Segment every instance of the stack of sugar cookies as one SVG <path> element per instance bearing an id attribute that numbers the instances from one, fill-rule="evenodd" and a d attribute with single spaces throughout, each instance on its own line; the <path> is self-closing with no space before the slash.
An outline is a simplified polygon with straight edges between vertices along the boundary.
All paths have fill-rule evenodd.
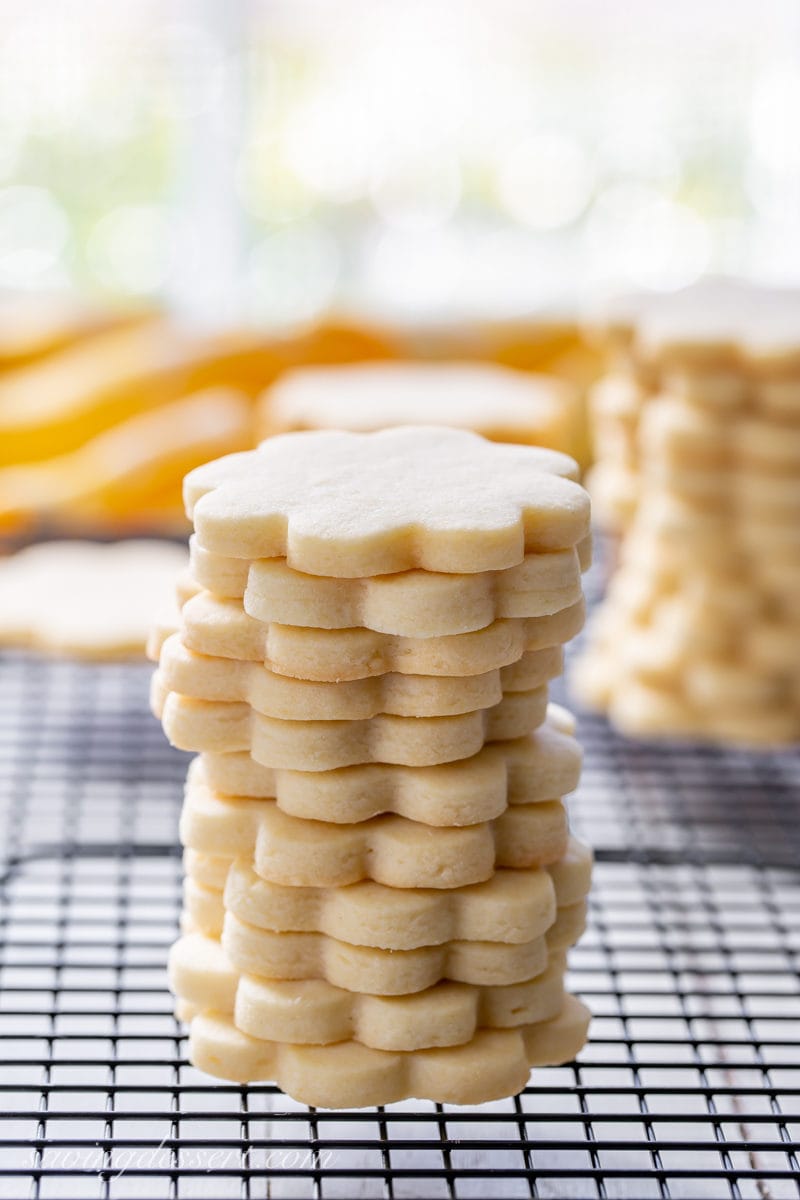
<path id="1" fill-rule="evenodd" d="M 601 516 L 625 528 L 617 571 L 575 676 L 578 690 L 629 733 L 697 736 L 747 745 L 779 745 L 800 739 L 800 622 L 796 599 L 800 585 L 800 292 L 775 291 L 718 280 L 642 306 L 625 322 L 618 313 L 610 331 L 620 367 L 602 384 L 595 399 L 599 461 L 592 482 Z"/>
<path id="2" fill-rule="evenodd" d="M 193 471 L 186 479 L 186 508 L 195 525 L 191 559 L 195 594 L 184 603 L 177 633 L 162 632 L 152 703 L 174 745 L 199 752 L 189 771 L 181 826 L 187 873 L 182 937 L 173 948 L 169 970 L 180 1016 L 190 1023 L 190 1060 L 211 1074 L 234 1080 L 272 1079 L 300 1101 L 327 1107 L 366 1106 L 411 1097 L 474 1104 L 521 1090 L 533 1065 L 569 1061 L 585 1041 L 589 1013 L 564 990 L 565 953 L 583 929 L 592 853 L 570 836 L 563 797 L 577 785 L 581 757 L 568 713 L 548 703 L 548 681 L 562 670 L 562 647 L 582 626 L 581 559 L 588 544 L 588 497 L 573 479 L 574 462 L 552 451 L 490 443 L 469 432 L 408 427 L 374 434 L 296 433 L 272 438 L 255 451 L 229 456 Z"/>

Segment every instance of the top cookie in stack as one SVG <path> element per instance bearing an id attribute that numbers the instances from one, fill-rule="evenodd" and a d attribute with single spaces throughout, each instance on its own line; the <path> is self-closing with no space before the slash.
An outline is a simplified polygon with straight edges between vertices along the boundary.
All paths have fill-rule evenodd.
<path id="1" fill-rule="evenodd" d="M 272 1078 L 297 1098 L 325 1106 L 383 1103 L 408 1094 L 464 1104 L 508 1094 L 524 1085 L 531 1065 L 569 1059 L 586 1038 L 587 1013 L 563 988 L 565 950 L 581 931 L 592 856 L 570 837 L 562 797 L 576 786 L 580 756 L 567 715 L 548 704 L 547 681 L 561 671 L 562 646 L 583 624 L 579 550 L 587 546 L 589 507 L 570 460 L 551 451 L 491 444 L 471 433 L 407 427 L 369 435 L 337 433 L 289 434 L 194 471 L 186 479 L 187 509 L 195 524 L 192 557 L 198 591 L 183 606 L 179 632 L 163 640 L 152 700 L 172 743 L 201 753 L 189 774 L 182 824 L 188 875 L 183 937 L 172 952 L 171 976 L 181 1015 L 191 1020 L 191 1055 L 196 1064 L 225 1078 Z"/>
<path id="2" fill-rule="evenodd" d="M 340 578 L 358 578 L 412 569 L 471 574 L 519 566 L 526 554 L 574 547 L 589 535 L 589 504 L 581 488 L 575 485 L 576 465 L 567 456 L 545 450 L 512 446 L 493 447 L 473 434 L 447 429 L 407 427 L 366 436 L 335 432 L 272 439 L 254 451 L 231 455 L 190 472 L 183 485 L 187 511 L 194 524 L 196 542 L 202 549 L 240 559 L 285 557 L 286 565 L 304 573 Z"/>

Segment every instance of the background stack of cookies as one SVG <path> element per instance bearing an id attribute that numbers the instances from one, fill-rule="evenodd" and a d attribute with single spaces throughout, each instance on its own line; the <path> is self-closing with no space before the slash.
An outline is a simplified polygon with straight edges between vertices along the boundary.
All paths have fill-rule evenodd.
<path id="1" fill-rule="evenodd" d="M 563 797 L 577 785 L 581 757 L 568 713 L 548 703 L 548 681 L 562 669 L 562 645 L 580 629 L 584 616 L 580 574 L 588 543 L 588 498 L 571 477 L 575 463 L 554 451 L 499 445 L 453 430 L 411 428 L 372 434 L 297 433 L 197 469 L 186 478 L 187 511 L 194 520 L 192 577 L 177 633 L 156 635 L 160 658 L 153 688 L 153 705 L 174 745 L 199 752 L 189 771 L 181 828 L 187 859 L 183 933 L 170 958 L 179 1014 L 191 1023 L 190 1056 L 197 1067 L 229 1079 L 270 1078 L 302 1102 L 331 1107 L 371 1105 L 410 1096 L 473 1104 L 513 1093 L 525 1085 L 531 1066 L 569 1060 L 585 1041 L 589 1013 L 564 990 L 565 952 L 582 932 L 592 853 L 570 836 Z"/>
<path id="2" fill-rule="evenodd" d="M 667 298 L 635 303 L 635 318 L 618 313 L 607 330 L 617 365 L 593 398 L 599 460 L 590 480 L 597 515 L 613 528 L 624 529 L 619 566 L 593 630 L 590 647 L 576 672 L 576 684 L 586 700 L 606 710 L 621 728 L 635 734 L 687 734 L 752 745 L 789 743 L 800 738 L 800 620 L 796 599 L 800 585 L 800 294 L 717 280 Z"/>
<path id="3" fill-rule="evenodd" d="M 628 528 L 636 510 L 640 492 L 640 470 L 638 442 L 639 420 L 645 397 L 649 394 L 644 383 L 638 380 L 633 363 L 623 354 L 613 361 L 612 371 L 590 390 L 588 406 L 594 461 L 586 474 L 586 484 L 591 494 L 594 520 L 609 531 L 618 534 Z"/>

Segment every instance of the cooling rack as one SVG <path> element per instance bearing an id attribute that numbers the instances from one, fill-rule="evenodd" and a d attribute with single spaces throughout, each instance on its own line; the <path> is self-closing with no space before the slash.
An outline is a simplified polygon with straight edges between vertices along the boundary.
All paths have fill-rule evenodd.
<path id="1" fill-rule="evenodd" d="M 520 1097 L 472 1110 L 410 1101 L 375 1111 L 310 1111 L 267 1085 L 244 1087 L 214 1083 L 187 1065 L 182 1031 L 172 1017 L 164 970 L 167 947 L 175 935 L 181 886 L 176 827 L 186 757 L 170 749 L 147 709 L 148 668 L 136 665 L 82 665 L 9 653 L 0 659 L 0 825 L 4 839 L 0 897 L 0 1197 L 378 1197 L 749 1198 L 765 1200 L 799 1196 L 798 1137 L 800 1126 L 800 821 L 800 760 L 794 755 L 753 756 L 687 747 L 672 750 L 620 740 L 598 719 L 580 716 L 587 766 L 572 805 L 573 825 L 598 848 L 590 930 L 572 956 L 572 983 L 595 1011 L 591 1043 L 575 1065 L 536 1072 Z"/>

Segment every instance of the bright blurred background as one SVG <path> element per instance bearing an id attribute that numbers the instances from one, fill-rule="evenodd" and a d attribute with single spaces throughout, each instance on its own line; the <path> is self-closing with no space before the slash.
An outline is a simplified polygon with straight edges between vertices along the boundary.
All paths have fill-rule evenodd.
<path id="1" fill-rule="evenodd" d="M 49 474 L 0 475 L 0 526 L 27 512 L 27 527 L 72 514 L 66 526 L 119 521 L 148 526 L 159 513 L 179 525 L 178 475 L 196 460 L 253 440 L 255 434 L 229 418 L 224 438 L 212 431 L 189 454 L 176 452 L 192 415 L 176 410 L 162 423 L 129 428 L 123 422 L 204 389 L 224 387 L 254 397 L 289 365 L 378 357 L 476 357 L 562 377 L 581 393 L 601 369 L 596 349 L 585 343 L 576 317 L 599 296 L 622 289 L 675 290 L 712 271 L 783 283 L 800 280 L 800 143 L 794 121 L 800 106 L 800 7 L 795 0 L 679 0 L 634 4 L 627 0 L 237 0 L 0 1 L 0 368 L 0 441 L 8 435 L 3 467 L 50 462 Z M 57 461 L 122 424 L 118 447 L 173 445 L 173 457 L 141 483 L 141 449 L 136 496 L 106 479 L 103 504 L 74 499 L 75 479 L 93 471 L 84 460 Z M 576 426 L 565 448 L 587 460 L 586 431 Z M 93 444 L 89 458 L 109 457 L 109 446 Z"/>
<path id="2" fill-rule="evenodd" d="M 800 109 L 800 8 L 794 0 L 687 0 L 633 4 L 628 0 L 411 0 L 401 4 L 380 0 L 186 0 L 70 0 L 2 0 L 0 31 L 0 286 L 35 291 L 76 287 L 98 297 L 172 299 L 210 319 L 253 318 L 274 325 L 312 319 L 334 303 L 409 320 L 562 307 L 609 285 L 673 290 L 714 269 L 784 281 L 800 278 L 800 144 L 792 118 Z"/>

